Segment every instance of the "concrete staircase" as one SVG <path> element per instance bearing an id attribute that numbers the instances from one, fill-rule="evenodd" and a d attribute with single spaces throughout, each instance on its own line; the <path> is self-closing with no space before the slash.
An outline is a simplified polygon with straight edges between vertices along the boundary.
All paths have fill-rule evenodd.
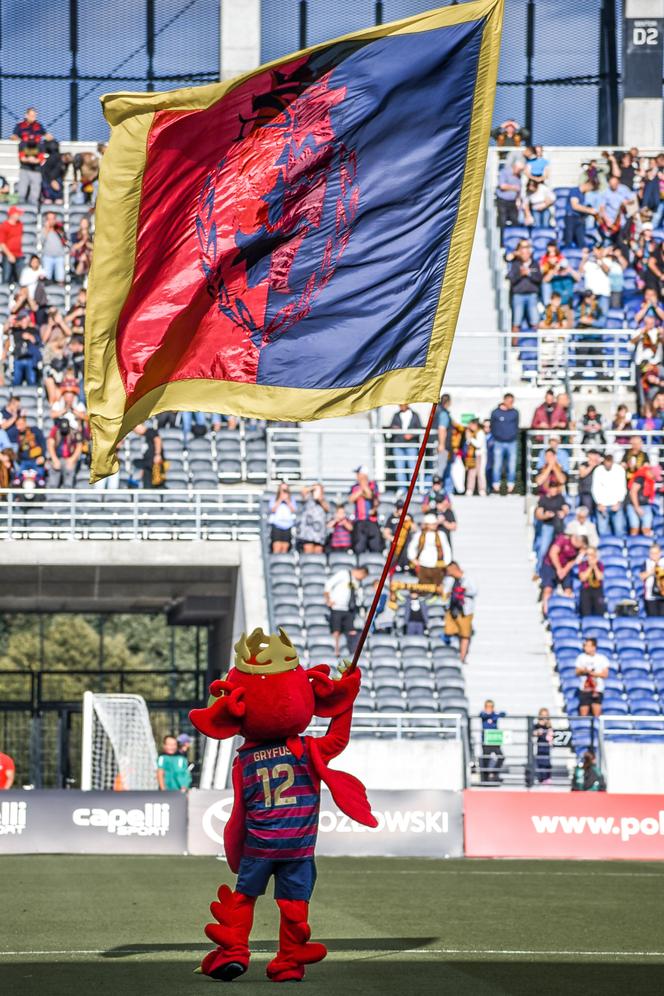
<path id="1" fill-rule="evenodd" d="M 540 707 L 548 707 L 553 714 L 559 711 L 552 670 L 547 657 L 546 637 L 537 600 L 537 589 L 531 579 L 533 572 L 523 499 L 517 496 L 484 498 L 459 496 L 453 500 L 459 523 L 459 530 L 454 536 L 454 554 L 469 578 L 478 588 L 475 621 L 475 633 L 465 671 L 466 686 L 472 715 L 476 715 L 482 708 L 486 698 L 494 698 L 498 712 L 503 710 L 512 715 L 536 715 Z"/>

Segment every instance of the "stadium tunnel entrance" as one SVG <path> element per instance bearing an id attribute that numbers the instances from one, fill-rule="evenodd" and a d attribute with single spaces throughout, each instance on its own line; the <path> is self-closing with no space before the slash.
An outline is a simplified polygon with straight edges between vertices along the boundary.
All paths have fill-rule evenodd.
<path id="1" fill-rule="evenodd" d="M 156 740 L 172 730 L 193 735 L 195 767 L 200 765 L 204 744 L 187 723 L 190 708 L 206 700 L 208 683 L 226 673 L 234 641 L 245 626 L 244 604 L 251 597 L 251 626 L 265 623 L 262 572 L 256 577 L 256 563 L 260 564 L 260 549 L 251 551 L 252 543 L 110 543 L 23 542 L 4 543 L 5 567 L 0 585 L 0 748 L 15 757 L 21 783 L 41 787 L 77 787 L 80 776 L 81 706 L 84 691 L 137 694 L 145 698 Z"/>

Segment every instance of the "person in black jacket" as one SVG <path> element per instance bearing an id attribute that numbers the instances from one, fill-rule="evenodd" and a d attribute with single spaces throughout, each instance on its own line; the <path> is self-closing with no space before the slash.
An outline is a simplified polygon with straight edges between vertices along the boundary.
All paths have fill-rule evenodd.
<path id="1" fill-rule="evenodd" d="M 44 150 L 48 156 L 41 168 L 42 180 L 42 200 L 46 203 L 63 204 L 64 194 L 64 179 L 73 157 L 68 153 L 60 154 L 59 143 L 53 139 L 44 141 Z"/>
<path id="2" fill-rule="evenodd" d="M 542 275 L 539 266 L 533 257 L 532 244 L 527 240 L 522 240 L 518 245 L 508 271 L 512 301 L 512 328 L 513 336 L 518 336 L 522 323 L 525 317 L 530 329 L 536 329 L 539 322 L 538 302 L 542 280 Z"/>
<path id="3" fill-rule="evenodd" d="M 519 412 L 514 407 L 514 397 L 511 393 L 507 393 L 500 404 L 491 414 L 490 426 L 493 443 L 493 454 L 492 487 L 494 493 L 499 493 L 504 463 L 507 463 L 507 493 L 513 492 L 515 484 L 519 427 Z"/>
<path id="4" fill-rule="evenodd" d="M 392 453 L 394 460 L 398 485 L 404 489 L 408 487 L 416 464 L 420 439 L 419 432 L 422 427 L 421 421 L 417 413 L 406 404 L 401 404 L 390 422 Z"/>

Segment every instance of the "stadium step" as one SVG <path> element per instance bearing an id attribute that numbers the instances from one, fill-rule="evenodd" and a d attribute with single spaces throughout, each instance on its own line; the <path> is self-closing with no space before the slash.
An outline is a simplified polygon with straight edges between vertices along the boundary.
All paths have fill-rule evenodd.
<path id="1" fill-rule="evenodd" d="M 462 526 L 454 536 L 454 552 L 468 578 L 478 587 L 475 620 L 475 632 L 464 674 L 472 714 L 480 711 L 486 698 L 494 698 L 497 710 L 513 715 L 535 715 L 541 706 L 557 712 L 555 687 L 547 652 L 546 636 L 537 599 L 537 589 L 532 583 L 532 567 L 523 498 L 516 496 L 483 498 L 459 496 L 455 500 L 455 509 Z"/>

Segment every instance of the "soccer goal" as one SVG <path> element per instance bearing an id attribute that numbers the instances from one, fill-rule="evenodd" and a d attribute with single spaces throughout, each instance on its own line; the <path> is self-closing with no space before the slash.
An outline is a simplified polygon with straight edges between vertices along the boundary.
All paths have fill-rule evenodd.
<path id="1" fill-rule="evenodd" d="M 142 696 L 127 694 L 99 694 L 85 691 L 83 701 L 81 788 L 85 790 L 157 790 L 157 751 L 146 704 Z"/>

